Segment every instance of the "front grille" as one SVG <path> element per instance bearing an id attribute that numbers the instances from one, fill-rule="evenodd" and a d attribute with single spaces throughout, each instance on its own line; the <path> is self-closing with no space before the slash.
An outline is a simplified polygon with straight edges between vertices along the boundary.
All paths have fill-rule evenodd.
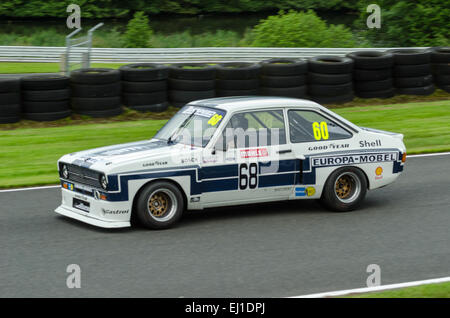
<path id="1" fill-rule="evenodd" d="M 100 177 L 100 173 L 87 168 L 81 167 L 76 165 L 68 164 L 67 163 L 67 167 L 69 172 L 69 180 L 75 182 L 95 187 L 99 188 L 101 187 L 99 179 Z"/>

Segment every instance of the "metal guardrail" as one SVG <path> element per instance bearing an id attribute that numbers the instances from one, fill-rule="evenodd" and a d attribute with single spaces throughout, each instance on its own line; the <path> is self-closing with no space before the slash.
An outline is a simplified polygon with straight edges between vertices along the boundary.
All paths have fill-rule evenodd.
<path id="1" fill-rule="evenodd" d="M 91 55 L 91 62 L 98 63 L 127 63 L 148 62 L 171 63 L 196 62 L 209 62 L 213 63 L 222 62 L 232 62 L 241 61 L 256 62 L 270 58 L 306 58 L 321 55 L 333 55 L 342 56 L 348 53 L 356 51 L 372 50 L 383 51 L 396 48 L 271 48 L 249 47 L 203 47 L 200 48 L 92 48 Z M 65 53 L 66 47 L 11 46 L 0 46 L 0 62 L 4 61 L 17 62 L 59 62 L 61 55 Z M 72 56 L 81 56 L 85 49 L 72 48 L 71 53 Z M 425 49 L 425 47 L 413 47 L 412 49 Z"/>

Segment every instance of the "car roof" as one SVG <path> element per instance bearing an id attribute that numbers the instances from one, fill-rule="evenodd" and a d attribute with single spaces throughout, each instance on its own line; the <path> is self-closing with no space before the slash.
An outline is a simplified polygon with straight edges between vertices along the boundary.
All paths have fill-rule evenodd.
<path id="1" fill-rule="evenodd" d="M 255 96 L 236 96 L 234 97 L 222 97 L 199 100 L 194 101 L 189 103 L 189 105 L 202 106 L 218 108 L 228 111 L 241 110 L 245 110 L 271 107 L 286 107 L 293 106 L 309 108 L 323 108 L 318 104 L 309 100 L 293 98 L 283 97 Z"/>

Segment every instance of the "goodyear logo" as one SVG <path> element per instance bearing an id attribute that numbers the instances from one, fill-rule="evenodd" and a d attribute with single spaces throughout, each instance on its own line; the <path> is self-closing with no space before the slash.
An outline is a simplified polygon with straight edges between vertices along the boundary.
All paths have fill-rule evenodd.
<path id="1" fill-rule="evenodd" d="M 397 161 L 398 153 L 396 152 L 389 153 L 369 154 L 344 155 L 335 156 L 317 157 L 312 157 L 312 167 L 320 167 L 340 165 L 355 164 L 373 163 L 378 162 L 382 162 Z"/>

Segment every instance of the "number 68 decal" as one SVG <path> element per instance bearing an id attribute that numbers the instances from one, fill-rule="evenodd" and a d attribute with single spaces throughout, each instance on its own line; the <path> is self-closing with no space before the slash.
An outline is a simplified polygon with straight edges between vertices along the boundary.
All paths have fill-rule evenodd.
<path id="1" fill-rule="evenodd" d="M 318 140 L 326 140 L 330 137 L 329 136 L 327 124 L 326 122 L 322 122 L 318 123 L 319 122 L 314 122 L 312 125 L 314 136 L 315 139 Z"/>
<path id="2" fill-rule="evenodd" d="M 250 163 L 248 166 L 245 162 L 239 166 L 239 188 L 242 190 L 248 189 L 246 188 L 254 189 L 257 187 L 258 179 L 258 168 L 257 163 Z"/>

